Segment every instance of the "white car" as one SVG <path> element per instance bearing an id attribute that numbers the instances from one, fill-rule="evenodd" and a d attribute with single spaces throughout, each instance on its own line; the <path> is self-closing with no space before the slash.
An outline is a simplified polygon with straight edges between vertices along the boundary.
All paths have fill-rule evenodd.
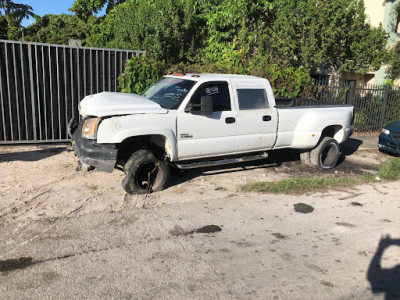
<path id="1" fill-rule="evenodd" d="M 353 107 L 348 105 L 327 105 L 314 100 L 290 99 L 279 100 L 277 104 L 269 82 L 262 78 L 241 75 L 203 74 L 172 74 L 166 76 L 146 90 L 142 95 L 107 92 L 87 96 L 80 102 L 79 109 L 83 122 L 79 124 L 70 121 L 71 132 L 76 152 L 82 163 L 95 167 L 99 170 L 110 172 L 118 165 L 122 166 L 126 174 L 123 184 L 124 189 L 129 193 L 142 193 L 161 190 L 166 187 L 170 173 L 170 165 L 183 169 L 267 158 L 269 150 L 288 148 L 302 149 L 301 159 L 303 163 L 310 164 L 323 169 L 331 169 L 336 165 L 339 155 L 339 144 L 346 140 L 352 131 Z"/>

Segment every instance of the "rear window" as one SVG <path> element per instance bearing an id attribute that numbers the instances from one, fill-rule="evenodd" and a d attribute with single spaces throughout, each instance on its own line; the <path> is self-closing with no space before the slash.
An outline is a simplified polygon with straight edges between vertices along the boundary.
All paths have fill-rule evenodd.
<path id="1" fill-rule="evenodd" d="M 266 89 L 237 89 L 238 100 L 239 104 L 239 109 L 242 110 L 263 109 L 269 107 L 268 104 L 267 96 L 265 90 Z"/>

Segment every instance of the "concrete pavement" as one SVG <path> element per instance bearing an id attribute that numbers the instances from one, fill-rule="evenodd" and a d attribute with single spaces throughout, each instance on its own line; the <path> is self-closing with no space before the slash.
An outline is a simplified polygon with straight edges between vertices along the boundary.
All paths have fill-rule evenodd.
<path id="1" fill-rule="evenodd" d="M 378 149 L 378 135 L 365 135 L 355 136 L 353 135 L 342 144 L 344 145 L 352 148 L 361 149 L 359 150 L 370 149 Z"/>
<path id="2" fill-rule="evenodd" d="M 301 196 L 242 194 L 221 199 L 210 197 L 201 201 L 169 204 L 149 209 L 122 209 L 118 211 L 93 213 L 79 216 L 72 214 L 64 218 L 38 220 L 25 224 L 11 223 L 0 228 L 0 299 L 54 299 L 77 298 L 100 299 L 112 298 L 131 299 L 378 299 L 400 297 L 399 277 L 395 271 L 400 267 L 399 218 L 400 207 L 398 182 L 359 186 L 354 190 L 312 194 Z M 215 225 L 222 230 L 207 233 L 195 231 L 208 225 Z M 382 236 L 390 235 L 394 240 L 385 240 L 382 257 L 377 249 Z M 296 212 L 295 205 L 300 203 L 312 206 L 308 213 Z"/>

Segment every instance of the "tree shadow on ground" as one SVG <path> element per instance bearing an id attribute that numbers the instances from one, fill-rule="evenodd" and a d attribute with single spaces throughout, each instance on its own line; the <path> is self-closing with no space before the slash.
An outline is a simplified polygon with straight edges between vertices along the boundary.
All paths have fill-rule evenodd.
<path id="1" fill-rule="evenodd" d="M 262 169 L 272 168 L 279 167 L 281 163 L 272 161 L 271 162 L 269 158 L 258 161 L 237 163 L 227 165 L 208 167 L 191 169 L 185 170 L 180 170 L 172 167 L 172 177 L 170 182 L 169 187 L 172 187 L 188 181 L 196 177 L 209 176 L 221 174 L 226 174 L 230 173 L 241 172 L 245 170 Z"/>
<path id="2" fill-rule="evenodd" d="M 1 153 L 0 156 L 0 163 L 7 162 L 20 161 L 24 161 L 29 162 L 38 161 L 52 156 L 57 155 L 67 150 L 68 147 L 63 146 L 63 147 L 57 146 L 59 147 L 50 147 L 38 150 L 23 151 L 19 152 L 15 152 Z"/>
<path id="3" fill-rule="evenodd" d="M 370 283 L 372 292 L 375 294 L 385 293 L 385 300 L 400 299 L 400 264 L 396 265 L 395 267 L 386 269 L 381 266 L 382 261 L 382 257 L 385 250 L 391 246 L 396 246 L 400 247 L 400 239 L 392 239 L 388 236 L 381 239 L 379 243 L 375 254 L 370 263 L 369 269 L 368 270 L 367 277 Z"/>
<path id="4" fill-rule="evenodd" d="M 330 170 L 326 170 L 322 171 L 314 167 L 303 165 L 300 161 L 300 151 L 293 149 L 281 149 L 268 152 L 269 158 L 258 161 L 239 163 L 228 165 L 210 167 L 185 170 L 180 170 L 173 168 L 170 186 L 171 187 L 201 176 L 209 176 L 219 174 L 240 172 L 244 170 L 259 169 L 275 169 L 281 173 L 286 173 L 293 177 L 300 176 L 330 176 L 338 174 L 341 175 L 361 175 L 366 171 L 373 172 L 378 171 L 376 167 L 364 164 L 360 164 L 349 160 L 346 161 L 346 157 L 351 155 L 356 152 L 363 142 L 354 138 L 350 138 L 341 145 L 341 152 L 339 160 L 336 167 Z"/>

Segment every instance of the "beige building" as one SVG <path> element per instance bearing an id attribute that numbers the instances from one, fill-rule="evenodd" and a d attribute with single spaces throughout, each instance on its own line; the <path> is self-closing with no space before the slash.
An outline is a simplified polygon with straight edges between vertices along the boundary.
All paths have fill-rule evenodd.
<path id="1" fill-rule="evenodd" d="M 384 0 L 364 0 L 365 6 L 365 11 L 367 15 L 371 25 L 374 27 L 378 27 L 381 23 L 382 25 L 385 17 L 385 11 L 386 1 Z"/>

